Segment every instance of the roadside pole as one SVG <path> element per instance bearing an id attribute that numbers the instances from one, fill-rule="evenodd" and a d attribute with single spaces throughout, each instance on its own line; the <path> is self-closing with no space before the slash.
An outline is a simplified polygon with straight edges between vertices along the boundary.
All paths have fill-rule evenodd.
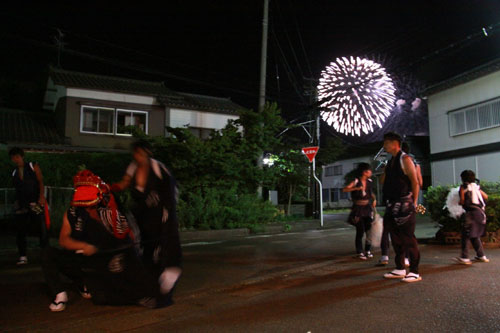
<path id="1" fill-rule="evenodd" d="M 260 81 L 259 88 L 259 95 L 258 112 L 261 113 L 265 107 L 266 93 L 266 81 L 267 59 L 267 51 L 268 29 L 269 4 L 269 0 L 264 0 L 263 16 L 262 25 L 262 33 L 261 56 Z M 259 151 L 259 156 L 257 160 L 257 164 L 259 168 L 263 168 L 263 151 Z M 263 190 L 262 185 L 258 184 L 257 193 L 260 199 L 263 197 Z"/>
<path id="2" fill-rule="evenodd" d="M 324 224 L 323 219 L 323 200 L 322 189 L 322 185 L 321 181 L 317 178 L 315 171 L 315 167 L 316 163 L 315 164 L 315 159 L 314 157 L 312 164 L 313 162 L 313 176 L 318 183 L 319 185 L 319 205 L 320 221 L 320 225 L 322 228 Z"/>
<path id="3" fill-rule="evenodd" d="M 320 226 L 322 227 L 324 226 L 323 213 L 323 202 L 322 189 L 322 185 L 321 181 L 317 178 L 315 171 L 316 164 L 315 161 L 315 157 L 318 151 L 319 147 L 315 146 L 316 147 L 308 147 L 302 148 L 302 152 L 306 155 L 312 165 L 313 175 L 314 179 L 318 182 L 319 186 L 319 195 L 320 199 L 319 202 L 319 206 Z"/>

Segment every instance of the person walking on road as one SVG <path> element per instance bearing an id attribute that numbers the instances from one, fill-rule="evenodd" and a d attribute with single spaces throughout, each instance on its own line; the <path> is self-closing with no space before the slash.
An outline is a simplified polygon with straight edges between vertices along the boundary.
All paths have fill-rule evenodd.
<path id="1" fill-rule="evenodd" d="M 461 256 L 456 259 L 458 263 L 468 265 L 473 262 L 469 259 L 468 244 L 470 242 L 476 252 L 476 256 L 473 260 L 480 262 L 489 262 L 489 260 L 485 255 L 480 237 L 485 233 L 486 228 L 485 201 L 489 197 L 480 187 L 476 182 L 476 177 L 474 172 L 470 170 L 464 170 L 461 174 L 462 184 L 459 189 L 460 203 L 466 212 L 465 215 L 465 220 L 462 226 L 461 249 Z"/>
<path id="2" fill-rule="evenodd" d="M 19 254 L 17 265 L 23 265 L 28 263 L 27 252 L 27 244 L 26 237 L 32 223 L 36 224 L 39 231 L 40 247 L 43 248 L 48 245 L 48 233 L 45 218 L 44 209 L 46 205 L 46 200 L 44 194 L 44 188 L 42 172 L 37 162 L 26 162 L 24 159 L 24 151 L 20 148 L 14 147 L 9 150 L 9 156 L 12 162 L 16 165 L 16 169 L 12 172 L 13 185 L 15 188 L 15 202 L 14 206 L 17 231 L 16 241 Z"/>
<path id="3" fill-rule="evenodd" d="M 383 188 L 383 195 L 386 206 L 386 210 L 384 216 L 384 227 L 390 235 L 395 253 L 395 259 L 396 269 L 388 273 L 384 274 L 384 278 L 391 279 L 395 278 L 400 279 L 404 282 L 417 282 L 422 280 L 418 270 L 420 258 L 420 254 L 417 240 L 415 236 L 416 214 L 416 210 L 419 191 L 419 185 L 413 160 L 401 150 L 401 145 L 402 139 L 397 133 L 389 132 L 384 135 L 384 148 L 386 152 L 392 155 L 385 169 L 385 178 Z M 405 268 L 405 253 L 409 253 L 410 265 L 408 275 Z"/>
<path id="4" fill-rule="evenodd" d="M 363 249 L 362 240 L 364 235 L 367 234 L 370 229 L 374 216 L 374 211 L 376 204 L 376 198 L 372 191 L 372 181 L 370 178 L 372 175 L 372 171 L 368 163 L 360 163 L 356 170 L 357 178 L 349 184 L 343 188 L 343 192 L 350 192 L 353 203 L 350 214 L 348 218 L 348 222 L 356 227 L 355 245 L 357 253 L 357 257 L 361 260 L 366 260 L 373 257 L 371 250 L 371 244 L 366 236 L 364 252 Z"/>
<path id="5" fill-rule="evenodd" d="M 135 205 L 132 210 L 141 233 L 141 243 L 143 250 L 143 262 L 159 279 L 163 293 L 172 297 L 173 291 L 181 272 L 182 251 L 180 244 L 178 221 L 176 216 L 177 190 L 175 179 L 165 165 L 152 157 L 152 146 L 146 141 L 140 140 L 132 144 L 133 159 L 121 181 L 112 186 L 112 191 L 120 191 L 130 186 Z"/>

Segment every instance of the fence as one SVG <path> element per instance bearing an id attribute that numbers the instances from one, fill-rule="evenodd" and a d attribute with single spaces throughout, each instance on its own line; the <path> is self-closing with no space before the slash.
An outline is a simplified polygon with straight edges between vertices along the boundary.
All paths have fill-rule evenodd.
<path id="1" fill-rule="evenodd" d="M 68 208 L 73 192 L 73 188 L 69 187 L 59 187 L 45 186 L 44 189 L 45 196 L 49 205 L 52 224 L 55 225 L 60 225 L 64 211 Z M 6 219 L 12 217 L 14 213 L 15 189 L 11 188 L 0 188 L 0 219 Z"/>
<path id="2" fill-rule="evenodd" d="M 0 219 L 4 219 L 11 216 L 12 215 L 14 211 L 15 191 L 13 188 L 0 188 Z"/>

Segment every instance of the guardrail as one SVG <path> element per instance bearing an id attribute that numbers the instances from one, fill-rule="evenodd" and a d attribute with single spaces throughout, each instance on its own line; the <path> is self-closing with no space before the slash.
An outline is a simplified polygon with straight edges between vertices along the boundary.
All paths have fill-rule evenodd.
<path id="1" fill-rule="evenodd" d="M 62 204 L 66 207 L 71 199 L 73 192 L 73 187 L 62 187 L 44 186 L 44 193 L 50 208 L 52 209 L 56 205 Z M 11 218 L 14 214 L 15 189 L 13 188 L 0 188 L 0 219 Z"/>

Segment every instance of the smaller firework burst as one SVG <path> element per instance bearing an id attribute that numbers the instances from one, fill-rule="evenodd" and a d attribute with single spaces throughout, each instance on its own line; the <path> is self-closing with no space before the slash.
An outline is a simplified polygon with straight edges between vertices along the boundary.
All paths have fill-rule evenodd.
<path id="1" fill-rule="evenodd" d="M 349 58 L 338 58 L 323 70 L 318 87 L 319 100 L 324 110 L 321 114 L 323 119 L 338 132 L 348 135 L 359 136 L 373 132 L 375 126 L 381 127 L 389 115 L 395 103 L 395 87 L 390 77 L 381 65 L 371 60 L 351 57 Z"/>

